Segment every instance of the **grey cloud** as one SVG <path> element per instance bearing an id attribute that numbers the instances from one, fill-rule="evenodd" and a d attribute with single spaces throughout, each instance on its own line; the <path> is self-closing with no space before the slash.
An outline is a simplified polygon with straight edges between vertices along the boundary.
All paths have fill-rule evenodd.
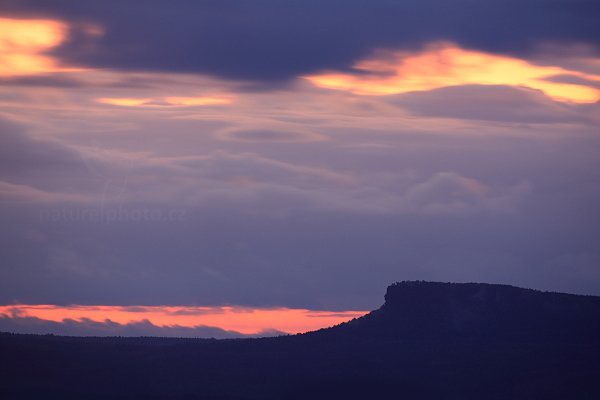
<path id="1" fill-rule="evenodd" d="M 583 107 L 555 102 L 539 91 L 530 89 L 505 86 L 475 85 L 467 85 L 442 88 L 424 92 L 414 92 L 394 97 L 391 102 L 419 115 L 436 117 L 492 121 L 512 123 L 541 123 L 545 124 L 577 122 L 588 122 L 589 118 Z"/>
<path id="2" fill-rule="evenodd" d="M 125 79 L 115 79 L 104 82 L 99 80 L 99 82 L 77 78 L 64 73 L 57 73 L 55 74 L 21 75 L 0 77 L 0 86 L 15 87 L 41 87 L 65 89 L 88 89 L 119 88 L 140 89 L 151 88 L 159 83 L 164 84 L 167 80 L 164 76 L 161 80 L 132 76 L 130 76 Z"/>
<path id="3" fill-rule="evenodd" d="M 25 202 L 48 203 L 72 203 L 87 202 L 90 198 L 78 194 L 47 191 L 42 190 L 29 186 L 0 181 L 0 200 L 4 201 Z"/>
<path id="4" fill-rule="evenodd" d="M 161 201 L 180 202 L 187 205 L 216 204 L 224 201 L 233 206 L 239 205 L 255 212 L 263 212 L 268 209 L 279 212 L 301 209 L 343 210 L 347 212 L 372 213 L 436 213 L 477 212 L 482 211 L 499 212 L 511 210 L 519 199 L 528 193 L 527 186 L 518 182 L 508 187 L 491 187 L 478 193 L 475 186 L 482 184 L 453 172 L 434 172 L 430 177 L 404 177 L 400 174 L 377 174 L 341 173 L 328 168 L 299 165 L 271 159 L 252 153 L 233 154 L 221 152 L 194 157 L 178 157 L 146 161 L 155 174 L 176 174 L 177 178 L 172 181 L 163 181 L 161 192 L 169 186 L 168 195 L 160 197 Z M 158 199 L 151 188 L 131 184 L 127 189 L 137 198 Z M 138 173 L 143 173 L 145 167 L 143 163 L 137 167 Z"/>
<path id="5" fill-rule="evenodd" d="M 234 331 L 224 330 L 216 327 L 204 326 L 191 327 L 175 326 L 160 327 L 147 320 L 125 324 L 121 324 L 108 320 L 101 322 L 85 319 L 78 320 L 66 319 L 61 322 L 50 321 L 32 317 L 17 316 L 0 316 L 0 331 L 16 333 L 35 334 L 52 334 L 70 336 L 93 336 L 100 337 L 111 336 L 132 337 L 147 336 L 170 337 L 215 338 L 219 339 L 264 336 L 275 336 L 284 333 L 275 331 L 267 331 L 254 335 L 247 335 Z"/>
<path id="6" fill-rule="evenodd" d="M 529 184 L 525 182 L 506 189 L 500 193 L 488 193 L 495 189 L 489 187 L 474 179 L 464 177 L 456 173 L 448 172 L 442 172 L 436 174 L 426 181 L 415 185 L 406 190 L 405 199 L 414 207 L 411 211 L 437 214 L 442 213 L 461 213 L 477 211 L 505 212 L 514 210 L 515 204 L 521 197 L 530 193 L 531 189 Z"/>
<path id="7" fill-rule="evenodd" d="M 22 126 L 0 118 L 0 172 L 1 176 L 8 176 L 23 175 L 37 171 L 42 171 L 50 169 L 64 171 L 72 167 L 77 164 L 81 165 L 78 154 L 53 140 L 46 140 L 34 138 L 27 134 Z"/>
<path id="8" fill-rule="evenodd" d="M 452 171 L 433 171 L 428 175 L 409 177 L 399 173 L 352 171 L 339 171 L 328 166 L 313 166 L 279 160 L 248 152 L 238 153 L 215 151 L 201 155 L 164 157 L 145 152 L 135 153 L 97 146 L 67 147 L 59 143 L 34 139 L 23 132 L 18 132 L 7 130 L 3 137 L 11 151 L 4 160 L 3 174 L 16 182 L 3 182 L 0 191 L 4 198 L 42 202 L 78 202 L 104 207 L 140 203 L 161 205 L 208 206 L 227 204 L 232 207 L 243 207 L 249 211 L 282 213 L 302 209 L 340 210 L 362 213 L 418 213 L 495 212 L 510 210 L 527 191 L 514 188 L 519 182 L 503 187 L 490 186 L 490 193 L 476 193 L 467 183 L 476 181 Z M 30 173 L 23 175 L 30 168 Z"/>
<path id="9" fill-rule="evenodd" d="M 325 136 L 315 132 L 303 131 L 292 131 L 268 129 L 261 129 L 257 130 L 233 130 L 223 131 L 219 133 L 219 137 L 228 140 L 235 140 L 245 142 L 292 142 L 309 142 L 326 140 Z"/>
<path id="10" fill-rule="evenodd" d="M 52 139 L 43 139 L 34 137 L 26 133 L 22 127 L 0 118 L 0 195 L 3 199 L 13 201 L 68 202 L 84 202 L 89 199 L 87 195 L 82 189 L 87 187 L 91 183 L 80 172 L 86 168 L 79 153 L 70 147 Z"/>
<path id="11" fill-rule="evenodd" d="M 600 88 L 600 81 L 596 80 L 587 79 L 579 76 L 573 75 L 566 74 L 562 75 L 555 75 L 544 79 L 550 82 L 563 83 L 585 86 L 590 87 Z"/>
<path id="12" fill-rule="evenodd" d="M 27 86 L 42 87 L 65 88 L 79 88 L 87 86 L 85 82 L 65 75 L 33 75 L 29 76 L 0 77 L 0 86 Z"/>

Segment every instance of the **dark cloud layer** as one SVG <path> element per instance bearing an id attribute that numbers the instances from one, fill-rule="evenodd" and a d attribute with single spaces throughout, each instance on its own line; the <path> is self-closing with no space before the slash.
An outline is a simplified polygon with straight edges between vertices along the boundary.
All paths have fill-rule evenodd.
<path id="1" fill-rule="evenodd" d="M 6 332 L 32 334 L 51 334 L 71 336 L 113 336 L 134 337 L 143 336 L 178 337 L 215 338 L 219 339 L 264 336 L 273 336 L 283 333 L 275 331 L 269 331 L 256 335 L 247 335 L 234 331 L 224 330 L 216 327 L 204 326 L 191 327 L 175 326 L 160 327 L 147 320 L 125 324 L 121 324 L 108 320 L 102 322 L 85 319 L 80 320 L 66 319 L 61 322 L 50 321 L 32 317 L 10 316 L 0 316 L 0 332 Z"/>
<path id="2" fill-rule="evenodd" d="M 259 0 L 181 1 L 176 3 L 165 1 L 45 1 L 2 1 L 0 12 L 24 16 L 46 16 L 64 19 L 72 23 L 71 38 L 56 52 L 64 61 L 84 65 L 134 70 L 179 71 L 205 73 L 228 78 L 256 81 L 270 84 L 325 69 L 348 69 L 357 60 L 377 48 L 417 48 L 430 41 L 449 40 L 466 47 L 500 53 L 530 55 L 541 45 L 552 43 L 566 44 L 581 43 L 600 49 L 600 3 L 593 0 L 494 0 L 476 1 L 470 0 L 448 1 L 441 0 L 407 1 L 307 0 L 297 1 Z M 85 34 L 90 23 L 100 24 L 106 32 L 103 36 Z"/>

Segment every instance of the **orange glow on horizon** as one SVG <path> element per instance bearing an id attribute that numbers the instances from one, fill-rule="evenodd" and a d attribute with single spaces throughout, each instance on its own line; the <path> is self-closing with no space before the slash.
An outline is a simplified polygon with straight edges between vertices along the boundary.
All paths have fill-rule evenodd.
<path id="1" fill-rule="evenodd" d="M 346 73 L 325 73 L 304 77 L 317 86 L 330 89 L 343 90 L 362 95 L 390 95 L 418 91 L 425 91 L 450 86 L 473 84 L 523 86 L 539 90 L 555 100 L 582 103 L 592 103 L 600 100 L 600 89 L 578 84 L 552 82 L 545 79 L 559 75 L 568 75 L 600 82 L 600 76 L 565 69 L 553 66 L 537 66 L 520 59 L 462 49 L 455 45 L 445 43 L 431 46 L 424 51 L 417 53 L 394 52 L 386 53 L 383 57 L 364 60 L 355 65 L 356 69 L 365 72 L 357 75 Z"/>
<path id="2" fill-rule="evenodd" d="M 43 53 L 61 44 L 65 40 L 68 27 L 63 23 L 55 20 L 37 19 L 18 19 L 0 18 L 0 76 L 10 76 L 65 71 L 70 71 L 74 69 L 61 68 L 55 60 Z"/>
<path id="3" fill-rule="evenodd" d="M 84 306 L 78 305 L 66 306 L 44 305 L 10 305 L 0 307 L 0 316 L 9 317 L 32 317 L 55 322 L 62 322 L 67 319 L 78 321 L 87 319 L 98 322 L 112 321 L 123 325 L 146 320 L 159 327 L 179 326 L 184 327 L 208 326 L 248 334 L 259 334 L 266 331 L 275 330 L 293 334 L 310 331 L 335 325 L 366 314 L 366 311 L 343 311 L 339 312 L 323 311 L 315 311 L 304 309 L 274 308 L 251 308 L 235 306 L 209 307 L 161 306 Z"/>

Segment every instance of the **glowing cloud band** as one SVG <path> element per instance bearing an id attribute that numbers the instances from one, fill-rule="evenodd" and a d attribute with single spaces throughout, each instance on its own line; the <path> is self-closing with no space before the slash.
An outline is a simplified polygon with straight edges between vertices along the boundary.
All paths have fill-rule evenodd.
<path id="1" fill-rule="evenodd" d="M 315 311 L 304 309 L 274 308 L 250 308 L 235 306 L 209 307 L 157 306 L 84 306 L 78 305 L 66 306 L 44 305 L 11 305 L 9 306 L 0 306 L 0 316 L 11 318 L 17 317 L 21 318 L 32 317 L 47 321 L 62 322 L 68 319 L 79 321 L 86 319 L 98 322 L 112 321 L 123 325 L 147 320 L 158 327 L 170 327 L 174 326 L 189 327 L 207 326 L 239 332 L 245 334 L 258 334 L 266 331 L 275 330 L 292 334 L 314 330 L 335 325 L 363 315 L 367 311 L 343 311 L 339 312 L 325 311 Z"/>
<path id="2" fill-rule="evenodd" d="M 592 103 L 600 100 L 600 90 L 594 87 L 577 84 L 553 82 L 548 79 L 557 76 L 571 76 L 587 80 L 600 82 L 600 76 L 569 70 L 554 66 L 539 66 L 520 59 L 462 49 L 456 45 L 444 43 L 431 46 L 424 51 L 418 53 L 390 52 L 380 53 L 377 57 L 359 62 L 353 67 L 361 73 L 354 74 L 331 72 L 304 77 L 317 86 L 330 89 L 343 90 L 362 95 L 390 95 L 418 91 L 425 91 L 450 86 L 473 84 L 523 86 L 539 90 L 555 100 L 582 103 Z"/>
<path id="3" fill-rule="evenodd" d="M 165 97 L 163 98 L 100 98 L 96 100 L 100 103 L 124 107 L 155 106 L 199 106 L 222 105 L 232 104 L 232 99 L 220 97 Z"/>

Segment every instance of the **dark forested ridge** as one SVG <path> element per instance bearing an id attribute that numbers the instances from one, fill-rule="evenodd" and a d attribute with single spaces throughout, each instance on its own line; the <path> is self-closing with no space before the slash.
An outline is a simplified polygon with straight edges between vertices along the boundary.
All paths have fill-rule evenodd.
<path id="1" fill-rule="evenodd" d="M 579 399 L 600 399 L 600 297 L 542 292 L 502 285 L 401 282 L 388 287 L 383 306 L 363 317 L 335 327 L 301 335 L 259 339 L 219 340 L 142 338 L 80 338 L 52 336 L 0 334 L 0 399 L 338 399 Z"/>

